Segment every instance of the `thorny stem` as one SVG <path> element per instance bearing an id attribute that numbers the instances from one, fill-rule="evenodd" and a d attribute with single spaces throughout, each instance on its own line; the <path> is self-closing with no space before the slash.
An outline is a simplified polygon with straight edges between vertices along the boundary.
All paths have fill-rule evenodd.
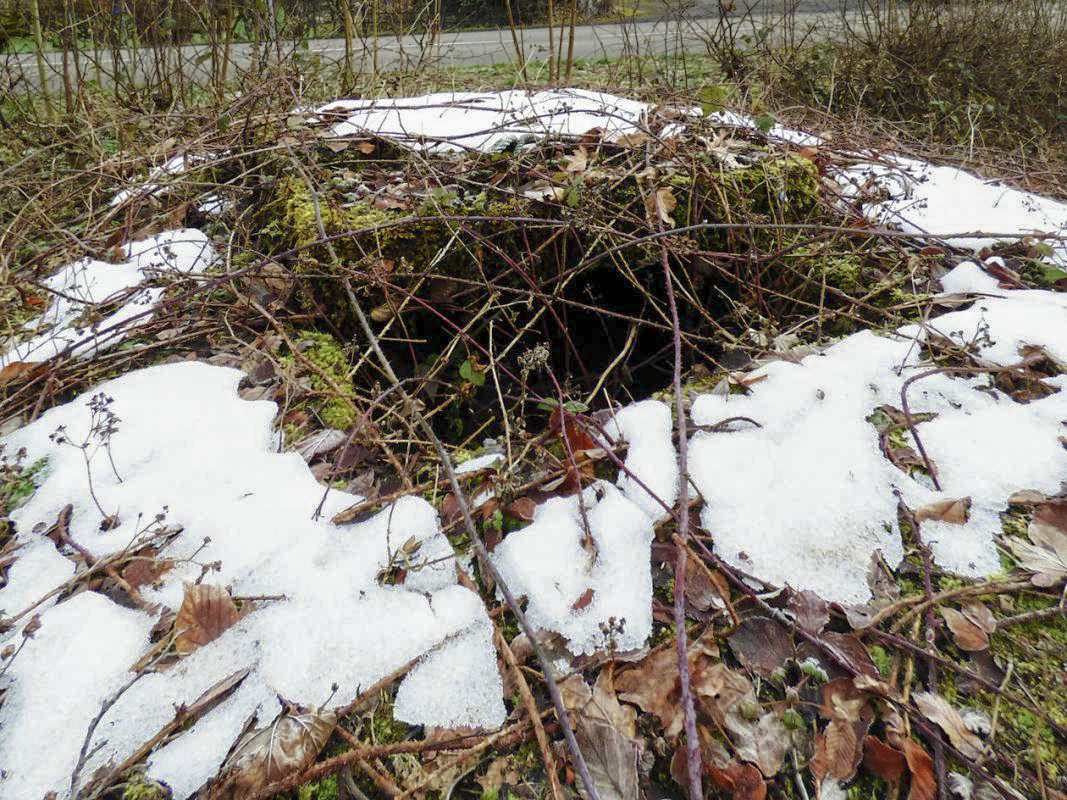
<path id="1" fill-rule="evenodd" d="M 685 619 L 685 599 L 689 512 L 688 497 L 687 428 L 681 377 L 682 348 L 679 315 L 673 285 L 673 276 L 669 261 L 669 253 L 665 242 L 660 239 L 661 261 L 671 319 L 673 342 L 673 383 L 677 422 L 680 478 L 679 497 L 678 535 L 681 545 L 676 551 L 673 613 L 679 666 L 679 680 L 686 738 L 686 753 L 689 784 L 689 800 L 702 800 L 701 758 L 691 686 L 688 659 L 688 646 Z M 655 220 L 661 234 L 663 230 L 662 210 L 657 189 L 653 184 L 650 190 Z M 646 167 L 650 160 L 646 151 Z"/>

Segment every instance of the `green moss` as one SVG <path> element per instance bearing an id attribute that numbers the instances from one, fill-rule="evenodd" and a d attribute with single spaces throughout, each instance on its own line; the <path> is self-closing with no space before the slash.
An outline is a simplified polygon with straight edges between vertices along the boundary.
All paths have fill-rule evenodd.
<path id="1" fill-rule="evenodd" d="M 317 403 L 316 411 L 325 425 L 342 431 L 350 429 L 356 424 L 357 414 L 350 399 L 354 394 L 348 374 L 349 358 L 343 346 L 331 335 L 325 332 L 305 331 L 300 334 L 298 344 L 302 348 L 302 355 L 331 378 L 334 384 L 344 392 L 345 397 L 337 397 L 334 389 L 326 379 L 312 371 L 309 376 L 312 387 L 318 392 L 328 395 L 328 399 Z M 295 356 L 287 356 L 284 360 L 288 363 L 296 362 Z"/>
<path id="2" fill-rule="evenodd" d="M 883 678 L 887 678 L 891 674 L 893 659 L 885 648 L 879 645 L 872 645 L 868 647 L 868 652 L 879 673 Z"/>
<path id="3" fill-rule="evenodd" d="M 341 797 L 337 774 L 332 774 L 318 780 L 299 787 L 296 794 L 297 800 L 336 800 Z"/>
<path id="4" fill-rule="evenodd" d="M 147 782 L 141 775 L 134 775 L 130 779 L 126 786 L 122 796 L 122 800 L 166 800 L 168 795 L 159 785 L 152 782 Z"/>

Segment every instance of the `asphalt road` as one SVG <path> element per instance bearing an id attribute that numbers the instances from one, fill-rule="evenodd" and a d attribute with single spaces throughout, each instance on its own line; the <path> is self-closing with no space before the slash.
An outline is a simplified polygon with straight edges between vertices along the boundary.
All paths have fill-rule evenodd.
<path id="1" fill-rule="evenodd" d="M 666 13 L 662 18 L 630 23 L 598 23 L 575 28 L 574 58 L 616 57 L 625 53 L 664 54 L 703 49 L 708 35 L 721 23 L 717 2 L 699 0 L 683 13 Z M 354 68 L 368 70 L 376 63 L 385 69 L 429 63 L 454 67 L 516 63 L 516 50 L 509 29 L 442 33 L 429 48 L 416 36 L 385 36 L 360 40 L 354 55 Z M 795 7 L 794 20 L 799 30 L 810 25 L 828 31 L 840 19 L 843 0 L 740 0 L 730 18 L 743 25 L 763 27 L 780 19 L 784 6 Z M 151 49 L 121 51 L 120 70 L 141 80 L 161 69 L 170 73 L 180 70 L 192 79 L 205 80 L 212 75 L 212 53 L 207 45 L 189 45 L 167 51 L 161 66 Z M 549 32 L 546 26 L 520 30 L 520 46 L 527 61 L 543 60 L 549 54 Z M 20 76 L 25 85 L 35 88 L 41 83 L 35 53 L 24 53 L 3 58 L 9 75 Z M 85 76 L 108 84 L 116 61 L 109 51 L 83 54 L 79 67 Z M 318 55 L 324 62 L 341 63 L 346 52 L 343 39 L 311 40 L 304 55 Z M 47 80 L 54 89 L 62 85 L 63 54 L 51 51 L 45 55 Z M 249 67 L 258 56 L 252 45 L 237 44 L 231 54 L 231 64 L 242 70 Z M 271 57 L 291 58 L 293 44 L 280 42 Z M 845 0 L 854 7 L 859 0 Z M 67 65 L 73 75 L 74 64 Z M 751 5 L 751 14 L 744 13 Z"/>

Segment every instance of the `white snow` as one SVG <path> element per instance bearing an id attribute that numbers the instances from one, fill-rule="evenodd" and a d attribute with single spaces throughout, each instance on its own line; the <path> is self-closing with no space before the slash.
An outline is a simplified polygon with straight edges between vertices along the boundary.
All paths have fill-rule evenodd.
<path id="1" fill-rule="evenodd" d="M 488 453 L 474 457 L 458 465 L 455 469 L 457 475 L 469 474 L 493 467 L 503 460 L 504 457 L 502 453 Z"/>
<path id="2" fill-rule="evenodd" d="M 447 92 L 407 98 L 339 100 L 316 109 L 315 114 L 330 119 L 344 114 L 348 117 L 332 125 L 331 134 L 336 137 L 348 137 L 367 133 L 390 138 L 430 151 L 472 149 L 485 151 L 500 148 L 522 137 L 578 136 L 598 128 L 609 138 L 647 129 L 650 106 L 642 102 L 603 93 L 579 89 L 556 89 L 533 92 L 518 90 L 483 92 Z"/>
<path id="3" fill-rule="evenodd" d="M 609 420 L 604 431 L 613 438 L 621 439 L 629 444 L 625 463 L 626 471 L 620 471 L 617 484 L 625 496 L 636 504 L 653 520 L 661 519 L 670 513 L 663 507 L 673 508 L 679 489 L 679 465 L 672 439 L 673 422 L 670 409 L 661 401 L 647 400 L 632 404 L 622 409 Z"/>
<path id="4" fill-rule="evenodd" d="M 653 533 L 650 520 L 641 509 L 610 484 L 598 482 L 578 496 L 550 499 L 536 508 L 533 524 L 508 535 L 495 549 L 492 559 L 515 596 L 528 596 L 527 618 L 533 627 L 561 633 L 573 654 L 591 653 L 606 649 L 625 651 L 641 648 L 651 631 L 651 596 L 650 549 Z M 584 547 L 586 520 L 595 548 L 595 554 Z M 578 503 L 585 504 L 584 520 Z"/>
<path id="5" fill-rule="evenodd" d="M 864 420 L 883 403 L 899 408 L 901 383 L 925 365 L 917 364 L 912 338 L 923 332 L 905 328 L 898 337 L 881 337 L 862 331 L 799 364 L 776 362 L 758 371 L 766 378 L 753 384 L 750 396 L 700 395 L 693 405 L 693 421 L 704 426 L 739 414 L 755 419 L 762 429 L 740 422 L 724 433 L 698 433 L 692 440 L 690 461 L 693 479 L 707 501 L 701 520 L 714 537 L 716 550 L 728 562 L 773 583 L 808 589 L 833 602 L 864 602 L 870 594 L 864 576 L 872 552 L 880 550 L 892 566 L 903 556 L 896 520 L 896 489 L 913 508 L 944 498 L 972 497 L 970 522 L 962 526 L 930 521 L 922 526 L 938 564 L 970 577 L 1000 570 L 993 537 L 1000 529 L 998 514 L 1013 491 L 1025 488 L 1053 493 L 1067 476 L 1067 452 L 1057 439 L 1067 412 L 1067 393 L 1061 392 L 1023 406 L 998 392 L 978 391 L 989 379 L 935 375 L 914 383 L 908 394 L 912 413 L 937 412 L 936 420 L 920 424 L 919 433 L 943 485 L 940 494 L 905 475 L 883 458 L 874 427 Z M 1039 345 L 1058 359 L 1067 357 L 1067 296 L 1044 291 L 1014 291 L 1001 298 L 981 298 L 972 308 L 937 317 L 929 327 L 970 341 L 986 326 L 992 342 L 981 346 L 980 357 L 995 364 L 1017 363 L 1021 345 Z M 959 275 L 948 275 L 949 285 L 973 285 L 973 268 L 961 265 Z"/>
<path id="6" fill-rule="evenodd" d="M 213 248 L 204 234 L 194 229 L 182 229 L 164 233 L 127 245 L 125 251 L 126 260 L 117 265 L 86 258 L 68 265 L 42 283 L 54 296 L 48 310 L 30 323 L 38 332 L 30 338 L 16 343 L 0 355 L 0 367 L 17 361 L 29 362 L 44 361 L 66 351 L 79 357 L 88 357 L 119 344 L 128 330 L 122 325 L 135 317 L 149 312 L 162 296 L 164 290 L 151 286 L 152 278 L 169 272 L 193 274 L 201 272 L 213 263 L 215 256 Z M 105 313 L 98 317 L 93 316 L 102 307 Z M 112 312 L 105 311 L 112 304 L 118 304 Z"/>
<path id="7" fill-rule="evenodd" d="M 867 191 L 874 188 L 889 195 L 887 199 L 869 203 L 864 211 L 875 220 L 896 225 L 905 231 L 941 234 L 955 234 L 976 231 L 1007 235 L 999 237 L 963 237 L 950 239 L 952 244 L 977 251 L 1011 236 L 1038 233 L 1067 234 L 1067 204 L 999 184 L 952 166 L 937 166 L 902 157 L 891 157 L 884 163 L 866 163 L 851 168 L 836 178 L 849 193 Z M 1067 241 L 1049 240 L 1057 263 L 1067 264 Z"/>
<path id="8" fill-rule="evenodd" d="M 0 760 L 4 773 L 0 791 L 5 798 L 41 798 L 51 789 L 65 797 L 89 722 L 100 711 L 101 703 L 127 680 L 130 658 L 147 649 L 152 621 L 147 615 L 121 607 L 98 594 L 83 591 L 42 614 L 42 627 L 12 663 L 4 680 L 8 690 L 0 716 Z"/>
<path id="9" fill-rule="evenodd" d="M 220 563 L 203 581 L 230 587 L 233 595 L 284 595 L 284 599 L 263 602 L 218 639 L 185 657 L 177 666 L 141 679 L 104 718 L 97 740 L 107 742 L 91 761 L 86 775 L 108 760 L 121 761 L 173 717 L 173 705 L 192 702 L 208 687 L 241 667 L 252 669 L 241 689 L 149 761 L 149 775 L 168 783 L 181 799 L 217 768 L 244 723 L 254 714 L 264 723 L 276 712 L 275 692 L 302 705 L 343 704 L 375 681 L 414 658 L 428 654 L 402 687 L 398 717 L 417 724 L 497 727 L 503 720 L 502 690 L 484 608 L 476 594 L 457 586 L 451 547 L 440 533 L 434 508 L 418 498 L 405 498 L 364 523 L 340 528 L 311 518 L 323 492 L 298 453 L 271 453 L 274 403 L 240 401 L 235 390 L 242 373 L 192 361 L 139 370 L 99 386 L 90 394 L 107 394 L 120 421 L 109 443 L 119 482 L 99 441 L 90 441 L 92 485 L 105 511 L 121 516 L 118 528 L 100 532 L 101 515 L 90 496 L 81 449 L 48 438 L 62 424 L 72 442 L 82 443 L 90 427 L 89 394 L 51 411 L 5 440 L 8 449 L 27 448 L 29 459 L 49 458 L 38 493 L 12 515 L 27 556 L 50 566 L 34 575 L 14 564 L 12 582 L 0 596 L 27 605 L 70 577 L 71 570 L 38 550 L 52 544 L 33 530 L 37 523 L 51 524 L 65 504 L 75 505 L 69 535 L 99 559 L 151 534 L 143 529 L 157 511 L 169 506 L 166 523 L 184 528 L 162 555 L 185 561 L 163 575 L 161 589 L 142 588 L 146 601 L 179 607 L 183 581 L 197 580 L 203 564 Z M 87 720 L 145 652 L 154 616 L 122 608 L 100 595 L 84 592 L 41 613 L 41 630 L 17 658 L 10 677 L 11 694 L 0 711 L 0 760 L 8 774 L 0 784 L 0 797 L 34 797 L 53 789 L 64 797 Z M 328 495 L 323 520 L 360 499 L 336 490 Z M 378 581 L 391 562 L 408 569 L 408 581 L 396 587 Z M 434 675 L 478 674 L 478 682 L 456 681 L 442 699 Z M 49 759 L 38 759 L 42 742 L 48 742 Z M 455 634 L 457 646 L 434 647 Z M 5 601 L 8 616 L 22 609 Z"/>
<path id="10" fill-rule="evenodd" d="M 970 261 L 961 264 L 940 279 L 944 294 L 967 293 L 1004 295 L 997 279 L 983 270 L 976 262 Z M 1002 261 L 993 256 L 989 261 Z"/>

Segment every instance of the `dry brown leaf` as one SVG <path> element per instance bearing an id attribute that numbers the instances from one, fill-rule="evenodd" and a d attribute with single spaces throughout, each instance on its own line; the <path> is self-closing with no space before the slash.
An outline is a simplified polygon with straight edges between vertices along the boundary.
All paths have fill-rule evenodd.
<path id="1" fill-rule="evenodd" d="M 765 777 L 774 777 L 791 746 L 791 740 L 778 711 L 764 713 L 748 679 L 719 662 L 704 666 L 699 665 L 692 670 L 691 685 L 701 710 L 713 718 L 730 736 L 739 757 L 756 765 Z"/>
<path id="2" fill-rule="evenodd" d="M 577 720 L 575 733 L 578 745 L 585 759 L 601 800 L 638 800 L 640 793 L 638 779 L 638 748 L 635 742 L 624 735 L 609 722 L 579 716 Z M 582 798 L 587 797 L 584 787 L 579 780 L 575 785 Z"/>
<path id="3" fill-rule="evenodd" d="M 965 616 L 987 634 L 991 634 L 995 632 L 997 625 L 996 619 L 992 613 L 984 604 L 979 601 L 974 599 L 966 600 L 961 603 L 961 608 Z"/>
<path id="4" fill-rule="evenodd" d="M 969 496 L 964 498 L 941 500 L 919 508 L 914 513 L 916 521 L 934 520 L 959 525 L 965 524 L 968 520 L 972 500 Z"/>
<path id="5" fill-rule="evenodd" d="M 611 724 L 615 727 L 625 736 L 632 739 L 637 738 L 636 721 L 636 712 L 632 707 L 621 705 L 618 700 L 614 683 L 614 670 L 612 666 L 607 666 L 601 670 L 593 687 L 591 696 L 585 707 L 584 712 L 587 717 L 598 718 Z"/>
<path id="6" fill-rule="evenodd" d="M 735 633 L 730 636 L 728 640 L 734 653 L 744 666 L 757 672 L 764 677 L 769 677 L 773 671 L 777 669 L 794 656 L 794 648 L 792 638 L 783 626 L 769 617 L 757 616 L 743 620 Z"/>
<path id="7" fill-rule="evenodd" d="M 125 567 L 121 574 L 123 579 L 134 589 L 138 589 L 142 586 L 153 584 L 166 572 L 173 567 L 173 562 L 168 559 L 156 560 L 150 556 L 146 556 L 135 559 Z"/>
<path id="8" fill-rule="evenodd" d="M 701 612 L 707 612 L 714 608 L 719 608 L 723 607 L 721 588 L 713 577 L 716 573 L 711 573 L 701 564 L 691 558 L 686 560 L 685 572 L 686 574 L 685 591 L 687 603 L 691 608 Z M 727 587 L 726 596 L 729 596 Z"/>
<path id="9" fill-rule="evenodd" d="M 1033 573 L 1031 581 L 1034 585 L 1045 588 L 1057 585 L 1067 577 L 1067 533 L 1058 527 L 1059 513 L 1042 511 L 1046 506 L 1036 508 L 1034 517 L 1028 528 L 1028 535 L 1033 544 L 1015 538 L 1011 539 L 1010 546 L 1021 567 Z"/>
<path id="10" fill-rule="evenodd" d="M 821 704 L 819 708 L 820 715 L 831 721 L 820 738 L 821 755 L 820 764 L 823 774 L 819 776 L 820 780 L 828 773 L 842 782 L 850 780 L 855 773 L 862 758 L 862 743 L 873 720 L 873 712 L 866 696 L 856 686 L 851 678 L 844 677 L 830 681 L 823 686 Z"/>
<path id="11" fill-rule="evenodd" d="M 872 736 L 867 736 L 864 741 L 864 748 L 863 763 L 866 768 L 877 776 L 890 783 L 895 783 L 902 778 L 907 765 L 904 753 L 889 746 L 876 737 Z"/>
<path id="12" fill-rule="evenodd" d="M 797 624 L 802 628 L 813 634 L 820 634 L 829 621 L 829 613 L 827 603 L 815 593 L 809 590 L 793 594 L 788 603 L 788 607 L 793 613 Z"/>
<path id="13" fill-rule="evenodd" d="M 657 204 L 658 206 L 658 219 L 668 227 L 675 227 L 675 220 L 670 216 L 677 206 L 677 201 L 670 187 L 664 187 L 656 190 L 655 199 L 650 196 L 646 202 L 649 214 L 654 220 L 657 215 Z"/>
<path id="14" fill-rule="evenodd" d="M 672 647 L 655 650 L 636 666 L 621 672 L 614 678 L 619 699 L 638 706 L 641 710 L 657 716 L 668 739 L 678 735 L 682 728 L 682 714 L 678 697 L 678 655 Z"/>
<path id="15" fill-rule="evenodd" d="M 586 171 L 588 164 L 588 150 L 583 146 L 579 146 L 575 152 L 565 159 L 564 171 L 573 175 L 579 174 Z"/>
<path id="16" fill-rule="evenodd" d="M 931 692 L 915 692 L 911 697 L 922 714 L 940 727 L 947 735 L 952 745 L 966 757 L 975 760 L 980 760 L 986 756 L 986 748 L 981 739 L 969 730 L 960 714 L 941 695 Z"/>
<path id="17" fill-rule="evenodd" d="M 582 610 L 589 606 L 595 596 L 595 589 L 590 587 L 583 592 L 571 605 L 571 609 L 574 613 Z"/>
<path id="18" fill-rule="evenodd" d="M 23 362 L 19 361 L 10 363 L 0 369 L 0 386 L 4 386 L 18 381 L 30 378 L 42 368 L 44 362 Z"/>
<path id="19" fill-rule="evenodd" d="M 828 646 L 837 657 L 849 665 L 853 674 L 864 675 L 876 679 L 881 677 L 864 643 L 856 635 L 833 632 L 825 632 L 819 636 L 823 644 Z"/>
<path id="20" fill-rule="evenodd" d="M 516 786 L 521 779 L 521 774 L 514 768 L 514 759 L 509 756 L 501 756 L 491 761 L 484 774 L 474 778 L 474 781 L 480 785 L 482 789 L 483 796 L 495 796 L 506 782 L 510 786 Z"/>
<path id="21" fill-rule="evenodd" d="M 935 800 L 937 796 L 937 788 L 932 759 L 922 746 L 913 740 L 907 739 L 903 742 L 905 758 L 911 774 L 911 779 L 908 800 Z"/>
<path id="22" fill-rule="evenodd" d="M 208 794 L 208 800 L 243 800 L 254 795 L 267 786 L 305 769 L 313 762 L 328 740 L 336 726 L 337 716 L 333 711 L 296 715 L 282 713 L 268 726 L 248 733 L 238 744 L 222 768 L 219 781 Z"/>
<path id="23" fill-rule="evenodd" d="M 854 775 L 860 759 L 860 747 L 852 723 L 842 718 L 838 718 L 831 721 L 824 732 L 822 742 L 825 752 L 825 762 L 828 773 L 841 781 L 847 781 Z"/>
<path id="24" fill-rule="evenodd" d="M 764 800 L 767 795 L 767 789 L 762 776 L 759 771 L 750 765 L 731 761 L 728 767 L 724 769 L 716 767 L 708 767 L 708 773 L 719 788 L 731 792 L 731 800 Z"/>
<path id="25" fill-rule="evenodd" d="M 953 635 L 954 641 L 959 648 L 965 651 L 972 652 L 981 651 L 987 649 L 989 645 L 989 639 L 987 633 L 964 614 L 957 610 L 949 607 L 942 607 L 940 611 Z"/>
<path id="26" fill-rule="evenodd" d="M 174 628 L 175 633 L 174 646 L 176 651 L 181 654 L 189 653 L 217 638 L 236 621 L 238 614 L 236 607 L 229 595 L 222 587 L 210 585 L 197 585 L 185 583 L 183 602 L 175 619 Z"/>

